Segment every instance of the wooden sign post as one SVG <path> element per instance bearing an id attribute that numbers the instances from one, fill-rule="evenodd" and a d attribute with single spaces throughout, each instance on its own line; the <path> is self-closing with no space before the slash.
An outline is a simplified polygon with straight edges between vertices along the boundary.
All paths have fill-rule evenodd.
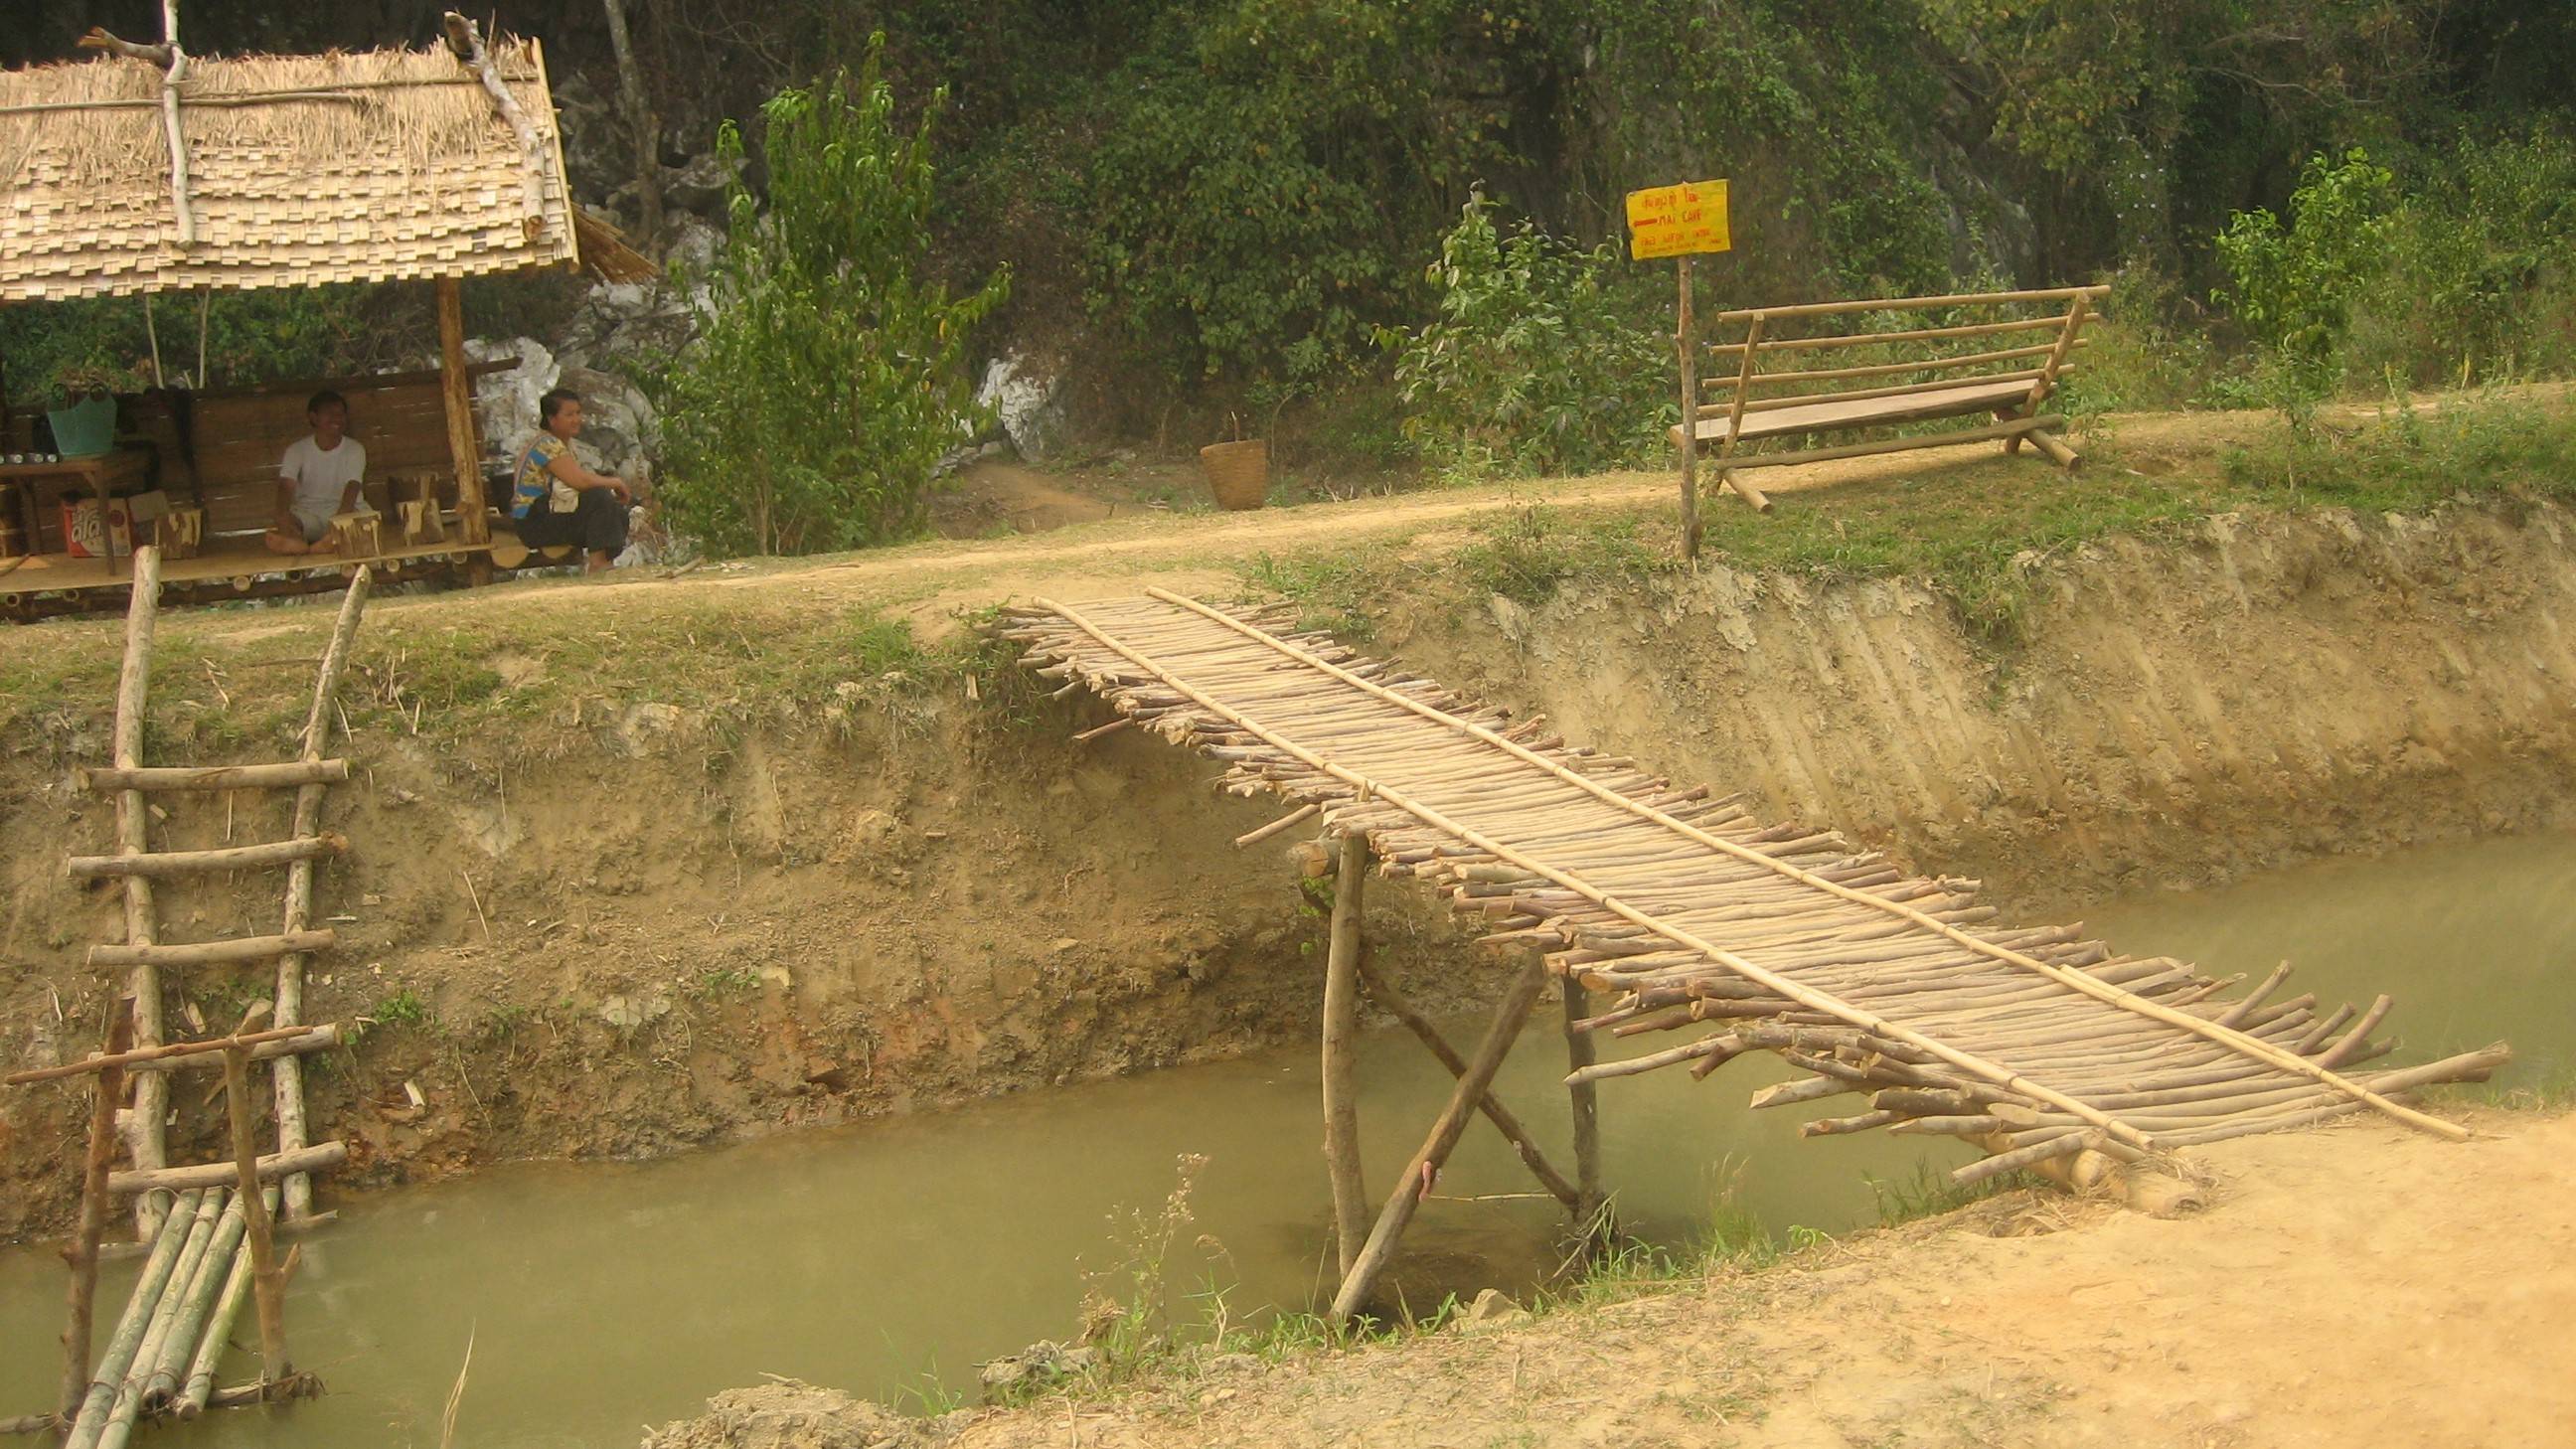
<path id="1" fill-rule="evenodd" d="M 1692 289 L 1692 256 L 1731 251 L 1728 181 L 1720 179 L 1629 192 L 1625 203 L 1633 260 L 1673 257 L 1678 259 L 1678 312 L 1676 336 L 1681 396 L 1680 497 L 1685 558 L 1697 558 L 1702 528 L 1696 498 L 1698 395 Z"/>

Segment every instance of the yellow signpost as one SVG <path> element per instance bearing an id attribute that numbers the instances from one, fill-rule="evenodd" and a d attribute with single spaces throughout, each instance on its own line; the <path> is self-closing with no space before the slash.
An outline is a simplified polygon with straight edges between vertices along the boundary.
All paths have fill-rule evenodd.
<path id="1" fill-rule="evenodd" d="M 1632 238 L 1632 258 L 1639 260 L 1730 251 L 1729 182 L 1720 179 L 1632 191 L 1626 198 L 1626 216 Z"/>
<path id="2" fill-rule="evenodd" d="M 1692 255 L 1731 251 L 1728 180 L 1719 179 L 1637 190 L 1626 196 L 1626 218 L 1630 229 L 1633 260 L 1678 257 L 1679 303 L 1676 339 L 1681 385 L 1681 506 L 1685 557 L 1696 559 L 1702 532 L 1696 497 L 1697 426 L 1699 411 L 1692 301 Z"/>

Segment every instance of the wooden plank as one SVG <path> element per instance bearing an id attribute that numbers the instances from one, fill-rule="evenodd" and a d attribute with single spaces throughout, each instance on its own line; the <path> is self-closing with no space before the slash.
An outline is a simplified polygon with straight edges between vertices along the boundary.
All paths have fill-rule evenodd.
<path id="1" fill-rule="evenodd" d="M 1808 369 L 1755 375 L 1754 385 L 1798 383 L 1895 376 L 1910 373 L 1952 371 L 2029 358 L 2051 356 L 2057 350 L 2054 344 L 2038 344 L 2029 346 L 1881 364 L 1871 364 L 1834 368 Z"/>
<path id="2" fill-rule="evenodd" d="M 1959 338 L 2051 329 L 2062 325 L 2062 316 L 2051 316 L 1987 323 L 1882 332 L 1862 332 L 1810 337 L 1765 339 L 1757 349 L 1763 353 L 1852 347 L 1890 343 Z M 1745 350 L 1742 343 L 1710 344 L 1710 352 L 1731 356 Z"/>
<path id="3" fill-rule="evenodd" d="M 1747 440 L 1820 431 L 1868 427 L 1986 413 L 1998 407 L 2017 403 L 2026 394 L 2028 383 L 2020 378 L 1945 385 L 1874 398 L 1827 402 L 1748 413 L 1741 419 L 1739 437 Z M 1727 436 L 1728 418 L 1701 418 L 1695 428 L 1702 440 L 1721 440 Z M 1680 428 L 1669 430 L 1678 439 Z"/>
<path id="4" fill-rule="evenodd" d="M 1819 403 L 1837 403 L 1912 394 L 1932 388 L 1996 383 L 2009 380 L 2027 382 L 2040 376 L 2038 368 L 1972 379 L 1955 379 L 1930 383 L 1917 382 L 1863 389 L 1826 390 L 1814 393 L 1754 399 L 1747 403 L 1747 412 L 1764 412 Z M 1729 410 L 1725 403 L 1703 403 L 1698 410 L 1698 417 L 1720 416 Z M 2070 364 L 2061 374 L 2074 372 Z"/>
<path id="5" fill-rule="evenodd" d="M 2097 299 L 2108 296 L 2111 288 L 2105 284 L 1992 293 L 1946 295 L 1785 305 L 1732 311 L 1720 314 L 1720 322 L 1747 322 L 1757 309 L 1775 319 L 1887 310 L 1915 310 L 1961 306 L 2034 302 L 2064 302 L 2080 296 Z"/>
<path id="6" fill-rule="evenodd" d="M 392 565 L 445 558 L 462 560 L 490 552 L 491 543 L 471 544 L 455 538 L 420 544 L 392 543 L 371 560 L 350 560 L 327 556 L 284 556 L 268 553 L 256 537 L 210 540 L 205 552 L 192 559 L 167 561 L 162 565 L 164 586 L 234 581 L 247 596 L 255 579 L 270 576 L 311 577 L 314 591 L 335 587 L 358 564 Z M 0 596 L 112 588 L 122 591 L 129 581 L 120 573 L 111 572 L 104 561 L 53 555 L 30 556 L 0 583 Z"/>
<path id="7" fill-rule="evenodd" d="M 1844 445 L 1749 456 L 1736 459 L 1731 466 L 1738 469 L 1763 469 L 1910 450 L 1992 441 L 2045 429 L 2062 428 L 2067 420 L 2061 415 L 2050 414 L 2039 418 L 2014 420 L 1976 428 L 1925 434 Z"/>

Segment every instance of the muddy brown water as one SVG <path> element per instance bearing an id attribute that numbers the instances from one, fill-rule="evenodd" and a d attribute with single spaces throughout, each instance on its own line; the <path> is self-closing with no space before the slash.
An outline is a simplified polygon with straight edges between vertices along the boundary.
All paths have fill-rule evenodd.
<path id="1" fill-rule="evenodd" d="M 1185 1153 L 1205 1157 L 1163 1273 L 1176 1311 L 1203 1316 L 1213 1284 L 1234 1316 L 1326 1292 L 1327 1222 L 1313 1053 L 1295 1049 L 639 1164 L 526 1165 L 359 1201 L 309 1243 L 287 1314 L 294 1359 L 329 1382 L 328 1397 L 280 1411 L 228 1412 L 149 1435 L 168 1445 L 432 1444 L 470 1334 L 474 1345 L 457 1442 L 489 1446 L 629 1446 L 645 1426 L 696 1413 L 709 1394 L 780 1373 L 914 1404 L 972 1386 L 976 1362 L 1071 1330 L 1088 1283 L 1123 1291 L 1137 1259 L 1135 1217 L 1161 1210 Z M 2300 966 L 2295 986 L 2329 999 L 2391 991 L 2408 1061 L 2509 1037 L 2523 1052 L 2506 1083 L 2565 1078 L 2576 1045 L 2576 837 L 2490 841 L 2284 870 L 2217 891 L 2135 897 L 2089 912 L 2090 925 L 2118 944 L 2258 976 L 2285 956 Z M 1746 1093 L 1786 1074 L 1766 1058 L 1735 1064 L 1704 1085 L 1673 1071 L 1604 1085 L 1605 1172 L 1632 1227 L 1668 1241 L 1694 1234 L 1725 1191 L 1778 1235 L 1797 1225 L 1838 1232 L 1876 1220 L 1869 1174 L 1900 1181 L 1962 1159 L 1957 1148 L 1876 1134 L 1798 1142 L 1798 1116 L 1744 1110 Z M 1525 1290 L 1553 1259 L 1551 1205 L 1513 1196 L 1529 1186 L 1496 1134 L 1479 1127 L 1467 1139 L 1409 1239 L 1422 1297 L 1489 1283 Z M 0 1413 L 35 1409 L 55 1387 L 62 1273 L 47 1250 L 0 1254 Z M 1408 1037 L 1378 1032 L 1364 1044 L 1362 1129 L 1373 1185 L 1383 1188 L 1447 1093 L 1448 1078 Z M 1553 1039 L 1532 1033 L 1500 1088 L 1546 1142 L 1567 1131 Z M 113 1266 L 105 1290 L 120 1295 L 135 1267 Z"/>

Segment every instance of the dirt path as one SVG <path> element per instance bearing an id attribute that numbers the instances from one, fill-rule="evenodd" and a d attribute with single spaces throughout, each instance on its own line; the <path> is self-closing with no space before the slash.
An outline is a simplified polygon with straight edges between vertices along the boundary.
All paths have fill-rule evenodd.
<path id="1" fill-rule="evenodd" d="M 1047 532 L 985 539 L 940 539 L 853 554 L 715 565 L 671 577 L 661 570 L 624 571 L 598 583 L 551 577 L 503 586 L 511 610 L 589 613 L 652 607 L 665 600 L 722 598 L 742 590 L 824 606 L 876 603 L 908 617 L 928 635 L 940 632 L 958 609 L 1043 591 L 1074 600 L 1133 592 L 1141 581 L 1229 594 L 1240 587 L 1237 564 L 1267 552 L 1290 553 L 1338 543 L 1435 538 L 1540 505 L 1564 509 L 1669 507 L 1675 486 L 1673 474 L 1655 471 L 1499 483 L 1232 513 L 1183 513 L 1122 507 L 1100 522 L 1077 494 L 1048 489 Z M 2140 416 L 2115 422 L 2121 465 L 2161 471 L 2177 459 L 2206 458 L 2215 442 L 2266 425 L 2257 415 L 2200 413 Z M 1780 497 L 1835 484 L 1903 475 L 1938 476 L 1993 463 L 1993 454 L 1981 448 L 1845 460 L 1777 470 L 1765 475 L 1765 491 Z M 415 611 L 424 621 L 483 613 L 496 606 L 491 590 L 382 601 L 374 609 Z M 212 632 L 276 627 L 276 615 L 246 614 L 205 626 Z M 2039 486 L 2057 475 L 2031 462 L 2010 471 Z M 1738 507 L 1729 494 L 1710 506 Z"/>
<path id="2" fill-rule="evenodd" d="M 2192 1217 L 2160 1221 L 2104 1206 L 2011 1198 L 1688 1291 L 1510 1325 L 1473 1325 L 1406 1344 L 1302 1360 L 1264 1374 L 1246 1365 L 1114 1406 L 1049 1404 L 978 1420 L 957 1446 L 1450 1446 L 1702 1444 L 1790 1449 L 1979 1445 L 2204 1449 L 2564 1444 L 2576 1411 L 2576 1120 L 2489 1113 L 2477 1120 L 2494 1135 L 2458 1146 L 2376 1125 L 2252 1139 L 2195 1155 L 2220 1178 L 2219 1205 Z"/>

